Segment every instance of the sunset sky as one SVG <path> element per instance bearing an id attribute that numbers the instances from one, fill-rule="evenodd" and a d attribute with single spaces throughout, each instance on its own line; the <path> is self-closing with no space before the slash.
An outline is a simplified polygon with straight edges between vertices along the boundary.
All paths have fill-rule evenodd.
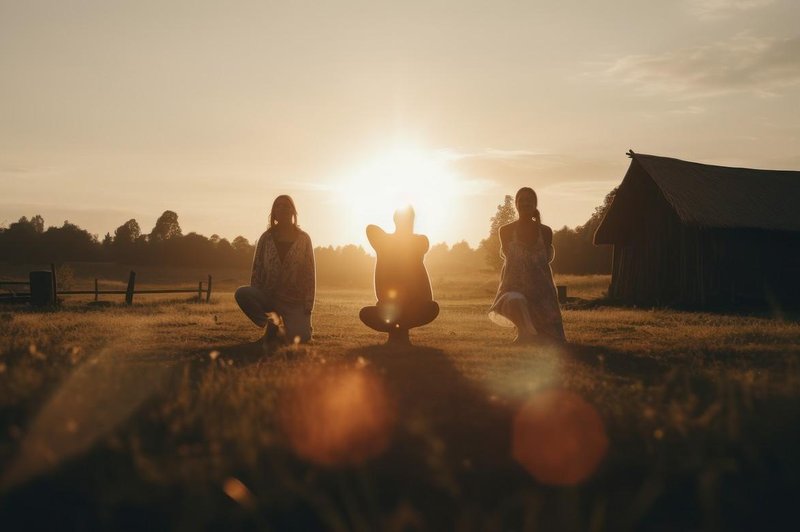
<path id="1" fill-rule="evenodd" d="M 163 210 L 177 211 L 183 231 L 255 239 L 265 226 L 272 199 L 281 192 L 293 195 L 300 211 L 300 222 L 317 245 L 363 243 L 363 225 L 370 221 L 387 225 L 398 180 L 406 184 L 421 227 L 434 242 L 466 240 L 474 245 L 488 234 L 488 219 L 505 196 L 524 184 L 536 188 L 544 221 L 554 227 L 582 224 L 628 168 L 627 149 L 716 164 L 800 170 L 800 2 L 793 0 L 614 0 L 391 2 L 29 1 L 0 1 L 0 225 L 40 212 L 49 226 L 68 220 L 101 235 L 134 217 L 147 233 Z"/>

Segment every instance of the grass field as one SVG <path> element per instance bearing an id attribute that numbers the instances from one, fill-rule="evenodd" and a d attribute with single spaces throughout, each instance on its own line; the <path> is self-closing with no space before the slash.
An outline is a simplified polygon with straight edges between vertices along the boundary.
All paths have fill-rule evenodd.
<path id="1" fill-rule="evenodd" d="M 431 272 L 442 311 L 435 323 L 412 332 L 413 348 L 392 348 L 357 320 L 358 308 L 373 301 L 370 289 L 319 289 L 314 316 L 314 343 L 266 353 L 257 341 L 261 333 L 237 310 L 229 290 L 241 281 L 232 272 L 208 305 L 168 298 L 140 297 L 134 306 L 93 306 L 72 297 L 57 311 L 0 308 L 0 462 L 3 473 L 0 520 L 13 528 L 149 529 L 256 528 L 271 530 L 431 530 L 775 529 L 797 518 L 793 505 L 800 490 L 800 324 L 796 316 L 730 315 L 569 304 L 563 314 L 569 347 L 512 347 L 513 331 L 493 326 L 485 316 L 497 282 L 493 274 L 449 277 Z M 576 299 L 599 298 L 608 283 L 608 277 L 561 278 Z"/>

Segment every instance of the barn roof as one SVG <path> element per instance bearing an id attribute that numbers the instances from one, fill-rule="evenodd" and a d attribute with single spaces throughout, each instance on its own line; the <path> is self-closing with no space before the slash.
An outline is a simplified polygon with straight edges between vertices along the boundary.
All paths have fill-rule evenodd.
<path id="1" fill-rule="evenodd" d="M 716 228 L 753 228 L 771 230 L 800 231 L 800 171 L 782 171 L 727 167 L 703 164 L 666 157 L 629 153 L 632 159 L 626 179 L 637 172 L 630 172 L 637 163 L 656 185 L 682 222 L 688 225 Z M 602 226 L 614 208 L 613 204 L 597 231 L 596 236 L 605 233 Z"/>

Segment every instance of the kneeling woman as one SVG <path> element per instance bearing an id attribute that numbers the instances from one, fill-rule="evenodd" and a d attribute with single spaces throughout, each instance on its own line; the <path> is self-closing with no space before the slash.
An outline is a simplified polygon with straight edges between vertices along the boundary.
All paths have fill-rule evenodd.
<path id="1" fill-rule="evenodd" d="M 311 317 L 315 295 L 315 266 L 312 242 L 309 236 L 297 226 L 297 211 L 291 196 L 281 195 L 275 199 L 271 210 L 269 227 L 259 238 L 254 255 L 250 286 L 239 287 L 235 294 L 235 299 L 245 314 L 259 327 L 266 327 L 265 340 L 278 339 L 280 331 L 276 322 L 283 322 L 286 340 L 308 342 L 312 337 Z"/>
<path id="2" fill-rule="evenodd" d="M 538 339 L 566 342 L 558 299 L 550 265 L 554 255 L 552 244 L 552 229 L 542 224 L 537 204 L 537 197 L 533 189 L 525 186 L 517 192 L 515 202 L 519 219 L 500 228 L 498 232 L 501 245 L 501 255 L 504 260 L 499 289 L 489 314 L 492 321 L 504 326 L 516 326 L 518 334 L 515 343 L 527 343 Z"/>

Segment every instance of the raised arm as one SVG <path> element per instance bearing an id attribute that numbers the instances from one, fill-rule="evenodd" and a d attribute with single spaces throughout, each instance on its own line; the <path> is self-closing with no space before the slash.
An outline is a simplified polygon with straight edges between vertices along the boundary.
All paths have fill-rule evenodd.
<path id="1" fill-rule="evenodd" d="M 374 250 L 378 252 L 378 248 L 382 245 L 386 232 L 378 226 L 372 224 L 367 226 L 366 230 L 366 234 L 369 241 Z"/>

